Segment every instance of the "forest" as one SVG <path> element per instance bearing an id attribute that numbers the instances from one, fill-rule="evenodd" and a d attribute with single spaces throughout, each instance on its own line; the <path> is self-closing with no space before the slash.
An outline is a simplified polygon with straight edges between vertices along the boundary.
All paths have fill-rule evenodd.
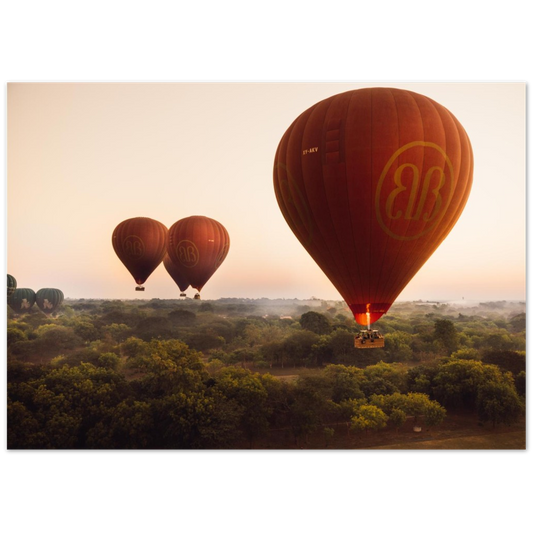
<path id="1" fill-rule="evenodd" d="M 354 349 L 354 335 L 360 330 L 344 301 L 244 299 L 228 298 L 202 301 L 190 299 L 116 300 L 66 299 L 53 315 L 42 313 L 35 305 L 26 313 L 7 312 L 8 420 L 8 449 L 326 449 L 418 446 L 439 436 L 467 435 L 469 431 L 489 435 L 489 447 L 525 447 L 526 343 L 525 302 L 482 302 L 478 303 L 398 302 L 375 325 L 385 337 L 384 349 Z M 490 444 L 509 431 L 520 435 L 519 444 Z"/>

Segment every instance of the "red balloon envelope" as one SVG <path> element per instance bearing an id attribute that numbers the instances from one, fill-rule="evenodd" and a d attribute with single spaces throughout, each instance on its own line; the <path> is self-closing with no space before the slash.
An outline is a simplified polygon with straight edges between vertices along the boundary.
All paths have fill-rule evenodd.
<path id="1" fill-rule="evenodd" d="M 168 234 L 166 226 L 155 220 L 143 216 L 126 220 L 120 223 L 115 229 L 112 236 L 112 243 L 116 254 L 132 275 L 138 285 L 142 285 L 165 257 Z"/>
<path id="2" fill-rule="evenodd" d="M 282 137 L 275 156 L 274 175 L 275 193 L 281 210 L 292 231 L 339 291 L 351 309 L 357 322 L 365 325 L 374 322 L 386 312 L 410 280 L 429 258 L 455 225 L 468 199 L 473 177 L 473 153 L 467 134 L 459 122 L 446 108 L 425 96 L 409 91 L 385 88 L 369 88 L 342 93 L 317 103 L 299 116 Z"/>
<path id="3" fill-rule="evenodd" d="M 175 222 L 169 230 L 168 255 L 178 270 L 189 282 L 192 287 L 200 291 L 206 283 L 223 262 L 229 250 L 230 241 L 228 233 L 224 226 L 215 220 L 204 216 L 192 216 Z"/>
<path id="4" fill-rule="evenodd" d="M 177 266 L 173 263 L 168 254 L 166 254 L 163 260 L 163 263 L 165 268 L 171 277 L 178 286 L 181 292 L 184 292 L 189 287 L 189 283 L 184 274 Z"/>

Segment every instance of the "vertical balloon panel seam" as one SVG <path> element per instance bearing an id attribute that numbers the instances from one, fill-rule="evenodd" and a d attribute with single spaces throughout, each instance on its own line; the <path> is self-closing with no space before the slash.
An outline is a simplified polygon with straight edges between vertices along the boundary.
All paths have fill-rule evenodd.
<path id="1" fill-rule="evenodd" d="M 381 264 L 374 289 L 374 293 L 372 296 L 369 289 L 369 303 L 376 302 L 383 302 L 384 300 L 382 294 L 384 288 L 384 284 L 382 280 L 382 273 L 386 259 L 388 250 L 389 239 L 387 235 L 381 260 Z M 392 90 L 388 89 L 387 91 L 393 103 L 396 119 L 396 132 L 397 144 L 401 144 L 401 134 L 400 119 L 396 100 Z M 378 173 L 374 172 L 374 167 L 372 164 L 372 173 L 371 177 L 372 181 L 371 190 L 372 191 L 371 198 L 372 203 L 377 202 L 378 198 L 378 189 L 381 184 L 381 175 L 378 183 L 375 185 L 375 177 Z M 371 236 L 374 236 L 374 215 L 371 218 Z M 371 255 L 370 264 L 374 266 L 374 261 L 372 261 L 373 255 Z M 372 147 L 372 157 L 374 152 L 373 145 Z M 371 237 L 371 246 L 373 240 Z M 373 117 L 372 119 L 372 127 L 373 125 Z"/>
<path id="2" fill-rule="evenodd" d="M 355 281 L 351 278 L 352 284 L 352 293 L 356 300 L 362 298 L 362 277 L 357 250 L 357 246 L 355 245 L 356 239 L 356 234 L 354 228 L 354 221 L 355 219 L 352 210 L 352 204 L 350 194 L 350 190 L 349 177 L 347 165 L 346 154 L 345 157 L 346 192 L 347 197 L 349 218 L 349 224 L 351 237 L 351 241 L 353 244 L 353 255 L 355 259 L 355 263 L 357 270 L 357 277 Z M 348 100 L 348 104 L 344 116 L 344 125 L 345 131 L 343 140 L 345 145 L 347 141 L 347 134 L 346 129 L 348 126 L 348 118 L 350 115 L 350 109 L 353 103 L 353 99 L 356 93 L 352 91 Z M 354 175 L 352 179 L 357 181 L 357 176 Z M 345 146 L 344 148 L 345 152 L 347 151 Z"/>
<path id="3" fill-rule="evenodd" d="M 328 263 L 322 259 L 322 253 L 316 245 L 316 235 L 325 244 L 322 234 L 315 220 L 314 214 L 310 208 L 308 196 L 305 184 L 305 179 L 301 168 L 299 168 L 302 184 L 300 192 L 302 196 L 302 204 L 307 206 L 309 214 L 309 220 L 313 230 L 313 241 L 306 245 L 305 240 L 299 237 L 299 231 L 293 231 L 300 242 L 312 257 L 310 250 L 314 250 L 319 251 L 318 256 L 318 265 L 330 280 L 329 276 L 320 265 Z M 299 146 L 299 150 L 301 150 L 302 141 L 306 125 L 311 114 L 311 109 L 316 109 L 317 105 L 315 105 L 306 113 L 302 113 L 294 122 L 290 129 L 284 135 L 288 135 L 284 154 L 287 177 L 291 174 L 289 167 L 289 155 L 294 142 Z M 292 185 L 290 180 L 287 180 L 287 190 L 291 197 L 294 197 L 293 189 L 297 186 L 296 181 Z M 301 132 L 297 138 L 295 137 L 298 123 L 304 120 L 303 115 L 305 115 L 305 123 L 300 128 Z M 300 224 L 293 223 L 295 227 L 301 226 L 305 227 L 301 219 L 299 212 L 295 208 L 295 215 L 298 215 Z M 292 220 L 293 219 L 287 206 L 286 212 L 284 216 L 288 217 Z M 300 154 L 298 158 L 301 167 L 302 163 Z M 280 191 L 283 196 L 283 192 L 280 186 Z"/>
<path id="4" fill-rule="evenodd" d="M 326 158 L 326 165 L 320 165 L 320 174 L 322 181 L 324 196 L 327 208 L 327 215 L 334 238 L 330 239 L 326 238 L 324 240 L 327 244 L 329 255 L 332 257 L 335 268 L 332 272 L 334 278 L 342 282 L 333 283 L 333 279 L 326 272 L 322 267 L 322 269 L 326 275 L 341 294 L 345 300 L 351 300 L 350 295 L 354 292 L 353 287 L 353 283 L 351 278 L 349 265 L 345 261 L 345 255 L 342 251 L 343 248 L 332 213 L 331 206 L 327 192 L 326 181 L 324 173 L 324 167 L 328 164 Z M 332 105 L 334 100 L 332 97 L 323 102 L 327 102 L 327 108 L 324 112 L 324 118 L 322 124 L 322 143 L 324 140 L 328 122 L 333 119 L 327 117 L 331 112 Z M 340 119 L 339 129 L 344 125 L 346 120 Z M 325 143 L 321 148 L 325 150 Z M 343 106 L 339 105 L 341 111 Z M 342 139 L 345 140 L 345 134 Z M 339 136 L 339 144 L 340 142 L 340 134 Z"/>
<path id="5" fill-rule="evenodd" d="M 327 210 L 329 224 L 332 230 L 333 238 L 324 238 L 328 250 L 329 256 L 333 259 L 334 267 L 333 273 L 335 278 L 342 280 L 342 283 L 333 283 L 333 280 L 326 274 L 335 287 L 342 295 L 345 300 L 350 300 L 349 296 L 353 285 L 349 273 L 349 266 L 344 261 L 344 255 L 342 252 L 343 247 L 336 230 L 336 226 L 333 220 L 331 207 L 328 196 L 325 184 L 324 168 L 321 164 L 320 169 L 320 175 L 322 179 L 322 186 L 323 196 Z M 320 103 L 327 104 L 327 108 L 324 111 L 324 118 L 322 124 L 322 129 L 326 128 L 328 113 L 329 113 L 333 102 L 333 98 L 329 98 L 319 103 L 314 109 L 318 109 Z M 319 231 L 323 236 L 322 228 L 315 223 L 319 227 Z M 316 213 L 313 212 L 313 217 L 316 221 Z M 341 290 L 338 285 L 343 286 Z M 309 125 L 307 121 L 306 128 Z M 321 148 L 325 149 L 325 145 Z M 304 177 L 304 185 L 306 181 Z M 326 273 L 322 267 L 320 268 Z"/>
<path id="6" fill-rule="evenodd" d="M 291 186 L 290 178 L 291 174 L 288 164 L 288 157 L 292 144 L 296 141 L 291 142 L 295 136 L 297 122 L 302 120 L 302 113 L 293 123 L 282 138 L 279 146 L 280 160 L 282 155 L 285 163 L 278 161 L 276 174 L 278 181 L 278 188 L 281 200 L 280 207 L 283 206 L 282 213 L 289 226 L 296 237 L 312 258 L 315 257 L 319 267 L 331 282 L 332 280 L 332 273 L 323 257 L 323 253 L 316 244 L 316 238 L 325 245 L 322 235 L 319 231 L 310 209 L 308 207 L 309 218 L 309 222 L 312 226 L 315 237 L 312 242 L 308 242 L 301 233 L 298 228 L 301 226 L 305 226 L 302 222 L 299 212 L 293 213 L 299 217 L 299 223 L 293 219 L 289 207 L 290 198 L 285 199 L 285 195 L 281 186 L 282 180 L 280 176 L 280 169 L 284 167 L 287 178 L 287 192 L 292 198 L 294 195 Z M 307 194 L 301 203 L 308 204 Z M 304 189 L 300 193 L 304 197 Z M 296 143 L 301 145 L 301 139 Z M 292 187 L 294 190 L 295 183 Z M 302 175 L 302 183 L 304 181 Z"/>
<path id="7" fill-rule="evenodd" d="M 371 295 L 369 290 L 369 303 L 376 302 L 384 302 L 383 297 L 381 295 L 384 289 L 384 283 L 382 279 L 382 274 L 387 255 L 390 241 L 387 235 L 385 238 L 381 260 L 381 264 L 379 268 L 379 273 L 377 276 L 373 294 Z M 391 89 L 384 89 L 382 93 L 388 93 L 389 97 L 393 103 L 393 107 L 395 111 L 396 123 L 396 137 L 397 141 L 395 144 L 401 144 L 401 134 L 400 119 L 396 100 Z M 371 198 L 373 205 L 375 202 L 379 213 L 379 207 L 377 203 L 380 195 L 379 193 L 381 184 L 381 174 L 377 185 L 375 182 L 377 174 L 372 164 L 372 193 Z M 374 227 L 375 223 L 373 214 L 371 218 L 371 236 L 374 236 Z M 370 263 L 373 267 L 376 262 L 372 259 L 377 256 L 377 252 L 376 255 L 371 255 Z M 372 144 L 372 158 L 374 153 L 374 148 Z M 372 104 L 372 113 L 375 106 Z M 374 121 L 372 117 L 372 126 L 373 128 Z M 373 242 L 373 239 L 371 239 L 371 246 Z"/>
<path id="8" fill-rule="evenodd" d="M 360 267 L 357 247 L 356 242 L 356 237 L 357 233 L 354 227 L 355 221 L 354 211 L 352 209 L 352 203 L 353 197 L 350 193 L 350 179 L 352 183 L 352 190 L 357 191 L 357 183 L 359 176 L 354 174 L 350 175 L 348 171 L 348 156 L 345 155 L 346 192 L 348 204 L 349 222 L 350 231 L 353 250 L 353 256 L 355 260 L 356 272 L 356 279 L 352 281 L 352 291 L 353 299 L 357 300 L 362 298 L 362 272 Z M 346 111 L 344 115 L 344 129 L 345 127 L 344 143 L 346 146 L 348 135 L 348 117 L 351 116 L 350 110 L 353 104 L 353 99 L 357 92 L 351 91 Z M 345 145 L 345 154 L 349 152 Z M 359 125 L 354 125 L 355 129 Z"/>
<path id="9" fill-rule="evenodd" d="M 196 216 L 192 216 L 184 219 L 184 236 L 191 236 L 192 242 L 196 245 L 197 251 L 198 256 L 196 264 L 190 269 L 193 287 L 199 291 L 200 293 L 202 286 L 200 282 L 201 276 L 198 272 L 198 264 L 203 258 L 203 254 L 199 247 L 198 240 L 198 236 L 195 231 L 196 227 Z"/>

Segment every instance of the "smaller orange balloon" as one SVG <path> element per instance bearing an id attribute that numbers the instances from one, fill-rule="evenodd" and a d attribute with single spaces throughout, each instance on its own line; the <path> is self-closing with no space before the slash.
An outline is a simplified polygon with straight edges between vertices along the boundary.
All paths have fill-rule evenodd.
<path id="1" fill-rule="evenodd" d="M 168 255 L 181 275 L 185 277 L 192 287 L 200 291 L 222 263 L 228 254 L 230 243 L 229 234 L 222 224 L 210 218 L 203 216 L 193 216 L 179 220 L 169 228 L 168 249 Z"/>
<path id="2" fill-rule="evenodd" d="M 121 222 L 115 229 L 112 236 L 113 247 L 118 257 L 126 267 L 138 285 L 142 285 L 162 261 L 166 253 L 168 230 L 161 222 L 145 217 L 136 217 Z"/>
<path id="3" fill-rule="evenodd" d="M 183 294 L 189 286 L 189 283 L 185 277 L 184 273 L 175 265 L 167 254 L 163 259 L 163 263 L 165 268 L 171 277 L 177 285 Z"/>

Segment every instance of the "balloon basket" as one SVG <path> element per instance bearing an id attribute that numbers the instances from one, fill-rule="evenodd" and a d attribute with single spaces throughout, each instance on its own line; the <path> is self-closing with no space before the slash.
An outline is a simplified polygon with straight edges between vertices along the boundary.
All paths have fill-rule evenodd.
<path id="1" fill-rule="evenodd" d="M 134 289 L 137 291 L 145 291 L 145 287 L 138 286 Z"/>
<path id="2" fill-rule="evenodd" d="M 354 338 L 354 348 L 360 349 L 383 348 L 385 343 L 384 336 L 380 334 L 378 330 L 361 330 Z"/>
<path id="3" fill-rule="evenodd" d="M 194 295 L 194 299 L 196 300 L 200 300 L 201 298 L 199 293 L 198 293 Z"/>

